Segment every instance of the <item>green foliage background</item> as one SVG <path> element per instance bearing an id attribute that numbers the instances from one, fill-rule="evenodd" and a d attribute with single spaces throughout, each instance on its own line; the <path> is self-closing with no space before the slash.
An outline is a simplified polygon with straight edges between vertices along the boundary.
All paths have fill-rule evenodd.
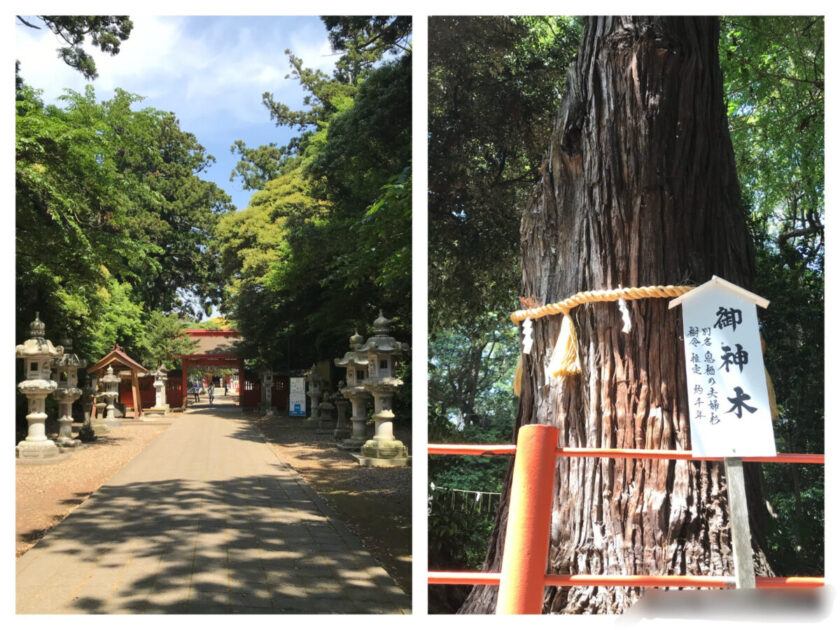
<path id="1" fill-rule="evenodd" d="M 208 310 L 219 298 L 214 288 L 220 280 L 209 246 L 211 231 L 219 216 L 233 209 L 225 193 L 199 176 L 212 159 L 192 135 L 181 130 L 173 114 L 133 107 L 142 99 L 118 89 L 112 99 L 98 103 L 90 85 L 84 93 L 67 91 L 62 106 L 44 105 L 37 91 L 23 83 L 16 94 L 16 339 L 29 337 L 28 325 L 38 311 L 51 339 L 70 336 L 77 354 L 96 361 L 117 343 L 144 365 L 169 361 L 176 350 L 171 337 L 161 336 L 163 326 L 176 335 L 178 315 L 189 319 L 203 312 L 182 297 L 187 292 L 205 296 Z"/>
<path id="2" fill-rule="evenodd" d="M 238 141 L 232 148 L 241 158 L 232 176 L 256 191 L 246 209 L 223 218 L 218 227 L 215 244 L 225 280 L 223 309 L 237 320 L 246 339 L 244 351 L 259 362 L 284 368 L 305 366 L 323 358 L 342 356 L 355 329 L 367 336 L 380 308 L 392 322 L 392 334 L 404 340 L 411 336 L 411 20 L 399 17 L 324 17 L 333 46 L 342 54 L 332 77 L 306 67 L 289 51 L 290 76 L 298 80 L 306 96 L 303 110 L 295 110 L 264 93 L 263 101 L 275 123 L 301 132 L 283 148 L 271 143 L 253 149 Z"/>
<path id="3" fill-rule="evenodd" d="M 267 365 L 279 369 L 302 369 L 318 360 L 342 356 L 355 329 L 367 336 L 380 307 L 392 321 L 392 335 L 407 341 L 411 332 L 411 19 L 407 17 L 357 16 L 324 18 L 332 45 L 341 56 L 332 77 L 307 67 L 289 50 L 290 76 L 298 81 L 304 93 L 304 109 L 295 110 L 266 92 L 262 98 L 272 121 L 300 132 L 284 147 L 269 143 L 253 149 L 236 140 L 231 149 L 241 157 L 232 176 L 255 192 L 247 208 L 237 213 L 224 192 L 203 177 L 213 160 L 193 134 L 181 129 L 176 115 L 141 106 L 142 97 L 117 89 L 113 98 L 98 103 L 92 85 L 82 93 L 67 91 L 60 105 L 47 105 L 19 72 L 16 83 L 16 340 L 26 339 L 36 311 L 46 324 L 48 338 L 72 337 L 76 353 L 93 363 L 118 344 L 143 365 L 177 367 L 177 356 L 195 345 L 181 335 L 186 327 L 228 325 L 232 319 L 246 338 L 241 350 L 250 365 Z M 126 16 L 19 18 L 22 28 L 42 25 L 59 33 L 71 47 L 62 59 L 90 79 L 96 72 L 84 50 L 85 41 L 115 55 L 133 27 Z M 228 318 L 201 325 L 199 320 L 218 311 Z M 409 419 L 410 396 L 404 395 L 396 403 Z M 25 427 L 23 398 L 19 397 L 18 423 Z M 411 366 L 402 365 L 400 374 L 409 379 Z"/>

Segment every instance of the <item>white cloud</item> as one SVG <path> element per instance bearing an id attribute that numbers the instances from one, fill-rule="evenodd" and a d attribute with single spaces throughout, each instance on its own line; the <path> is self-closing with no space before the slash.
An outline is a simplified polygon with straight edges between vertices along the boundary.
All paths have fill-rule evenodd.
<path id="1" fill-rule="evenodd" d="M 113 57 L 94 51 L 88 46 L 97 65 L 99 77 L 94 83 L 99 98 L 107 98 L 116 86 L 147 97 L 146 105 L 174 111 L 183 118 L 201 111 L 206 115 L 224 114 L 246 122 L 255 122 L 257 117 L 268 119 L 260 101 L 262 93 L 268 91 L 293 105 L 299 103 L 302 95 L 297 81 L 284 79 L 289 69 L 285 49 L 289 48 L 309 66 L 330 73 L 337 58 L 331 52 L 325 29 L 317 20 L 302 25 L 299 18 L 209 18 L 140 16 L 132 16 L 134 29 L 118 55 Z M 17 27 L 16 53 L 22 64 L 22 76 L 31 85 L 44 89 L 46 100 L 54 101 L 65 87 L 77 90 L 83 89 L 85 82 L 82 76 L 57 59 L 55 50 L 60 43 L 50 32 Z"/>
<path id="2" fill-rule="evenodd" d="M 290 71 L 286 49 L 303 59 L 304 65 L 330 74 L 338 57 L 331 52 L 325 27 L 317 17 L 163 17 L 131 15 L 135 28 L 117 56 L 103 55 L 86 46 L 96 61 L 99 77 L 94 83 L 98 100 L 109 99 L 116 87 L 147 97 L 140 105 L 175 112 L 184 130 L 195 133 L 202 144 L 220 160 L 212 176 L 216 183 L 229 190 L 236 187 L 227 180 L 232 158 L 227 150 L 235 139 L 244 138 L 253 146 L 274 141 L 286 142 L 287 133 L 276 128 L 262 102 L 263 92 L 271 92 L 275 99 L 295 107 L 301 107 L 303 93 L 297 81 L 284 78 Z M 57 56 L 56 49 L 60 44 L 54 35 L 43 29 L 39 31 L 16 26 L 15 55 L 22 62 L 21 75 L 28 84 L 43 89 L 45 99 L 51 103 L 67 88 L 82 91 L 86 82 L 80 73 L 66 66 Z"/>

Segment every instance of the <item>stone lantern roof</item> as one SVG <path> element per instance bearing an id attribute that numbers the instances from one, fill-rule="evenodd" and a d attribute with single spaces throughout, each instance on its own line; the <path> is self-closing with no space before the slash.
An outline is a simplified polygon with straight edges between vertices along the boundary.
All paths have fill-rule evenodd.
<path id="1" fill-rule="evenodd" d="M 36 317 L 30 326 L 30 332 L 31 338 L 16 346 L 16 356 L 19 358 L 53 357 L 54 358 L 61 356 L 64 352 L 63 346 L 54 346 L 50 341 L 45 338 L 45 325 L 39 318 L 39 313 L 36 313 Z"/>
<path id="2" fill-rule="evenodd" d="M 83 368 L 87 366 L 87 361 L 78 357 L 73 351 L 72 341 L 68 338 L 62 338 L 60 347 L 63 349 L 63 354 L 55 359 L 53 362 L 53 366 L 57 368 L 69 367 L 70 368 Z"/>
<path id="3" fill-rule="evenodd" d="M 364 339 L 357 331 L 350 339 L 350 351 L 346 352 L 342 358 L 336 358 L 333 363 L 338 367 L 350 368 L 351 367 L 366 368 L 368 364 L 368 359 L 366 353 L 362 352 L 362 348 Z"/>
<path id="4" fill-rule="evenodd" d="M 39 312 L 36 312 L 36 318 L 30 324 L 30 336 L 34 338 L 43 339 L 45 336 L 45 324 L 39 318 Z"/>
<path id="5" fill-rule="evenodd" d="M 114 374 L 113 366 L 109 365 L 106 371 L 106 375 L 101 378 L 100 382 L 107 384 L 116 384 L 121 382 L 121 378 Z"/>
<path id="6" fill-rule="evenodd" d="M 409 350 L 407 343 L 397 341 L 388 334 L 390 331 L 390 321 L 384 317 L 381 310 L 379 316 L 373 323 L 374 335 L 371 337 L 357 350 L 366 352 L 387 353 L 397 356 Z"/>

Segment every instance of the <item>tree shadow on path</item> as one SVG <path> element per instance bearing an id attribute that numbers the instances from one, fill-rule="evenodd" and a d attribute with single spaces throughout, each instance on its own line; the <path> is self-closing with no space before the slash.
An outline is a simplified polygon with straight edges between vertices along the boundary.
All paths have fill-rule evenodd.
<path id="1" fill-rule="evenodd" d="M 277 474 L 206 481 L 172 480 L 104 486 L 18 562 L 18 612 L 161 613 L 406 613 L 411 602 L 341 524 L 327 518 L 312 495 L 289 468 L 277 465 Z"/>

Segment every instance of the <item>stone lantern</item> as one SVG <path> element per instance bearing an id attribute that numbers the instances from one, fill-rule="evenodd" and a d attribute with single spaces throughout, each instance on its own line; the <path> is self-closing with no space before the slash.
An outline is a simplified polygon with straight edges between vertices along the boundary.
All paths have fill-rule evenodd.
<path id="1" fill-rule="evenodd" d="M 155 405 L 143 413 L 151 416 L 164 416 L 168 415 L 170 408 L 166 399 L 166 385 L 168 370 L 161 364 L 152 374 L 154 378 L 153 385 L 155 389 Z"/>
<path id="2" fill-rule="evenodd" d="M 72 405 L 83 393 L 81 389 L 77 387 L 78 381 L 77 369 L 86 367 L 87 363 L 72 352 L 72 341 L 68 339 L 62 339 L 63 355 L 53 361 L 52 366 L 57 377 L 58 385 L 52 395 L 59 404 L 59 433 L 56 442 L 63 447 L 76 447 L 81 446 L 81 441 L 72 438 Z"/>
<path id="3" fill-rule="evenodd" d="M 345 383 L 339 380 L 338 389 L 333 398 L 333 403 L 337 411 L 337 420 L 333 436 L 336 440 L 340 442 L 350 437 L 351 433 L 346 416 L 346 410 L 350 402 L 343 396 L 342 391 L 345 387 Z"/>
<path id="4" fill-rule="evenodd" d="M 393 432 L 394 415 L 392 409 L 392 398 L 398 388 L 403 385 L 403 381 L 395 377 L 395 358 L 408 351 L 408 345 L 397 341 L 389 335 L 389 321 L 380 313 L 373 325 L 374 333 L 358 351 L 367 353 L 368 365 L 368 375 L 361 385 L 374 396 L 374 414 L 375 430 L 373 439 L 369 440 L 362 446 L 359 460 L 362 465 L 371 466 L 405 466 L 408 462 L 408 452 L 403 443 L 395 438 Z"/>
<path id="5" fill-rule="evenodd" d="M 364 338 L 356 332 L 350 339 L 350 350 L 340 359 L 334 359 L 335 366 L 346 368 L 346 385 L 339 390 L 344 398 L 350 400 L 352 407 L 352 415 L 350 419 L 352 424 L 352 434 L 339 445 L 342 449 L 353 450 L 359 450 L 367 440 L 365 427 L 367 420 L 365 402 L 370 395 L 362 384 L 366 376 L 368 363 L 367 354 L 358 350 L 363 346 Z"/>
<path id="6" fill-rule="evenodd" d="M 316 365 L 314 363 L 307 374 L 306 379 L 308 386 L 306 394 L 310 399 L 310 415 L 305 422 L 305 425 L 311 426 L 317 423 L 320 414 L 319 409 L 319 404 L 321 396 L 320 381 L 318 377 Z"/>
<path id="7" fill-rule="evenodd" d="M 25 380 L 18 384 L 19 391 L 27 398 L 29 412 L 27 416 L 28 428 L 27 437 L 17 445 L 17 457 L 24 459 L 41 459 L 54 457 L 60 455 L 61 451 L 57 445 L 46 437 L 45 422 L 47 418 L 45 411 L 45 398 L 56 389 L 57 383 L 51 379 L 51 362 L 63 354 L 62 346 L 55 347 L 49 340 L 45 339 L 45 326 L 36 313 L 36 317 L 30 326 L 31 338 L 16 347 L 16 357 L 25 360 Z"/>
<path id="8" fill-rule="evenodd" d="M 104 387 L 103 396 L 106 402 L 105 413 L 105 422 L 112 426 L 117 423 L 114 413 L 115 408 L 114 403 L 119 395 L 119 386 L 121 379 L 119 376 L 115 375 L 112 366 L 108 366 L 106 373 L 99 381 Z"/>
<path id="9" fill-rule="evenodd" d="M 318 419 L 318 427 L 315 434 L 332 434 L 335 428 L 335 421 L 333 418 L 333 412 L 335 408 L 331 401 L 332 397 L 329 392 L 324 392 L 322 403 L 321 401 L 318 406 L 318 410 L 319 414 Z"/>

